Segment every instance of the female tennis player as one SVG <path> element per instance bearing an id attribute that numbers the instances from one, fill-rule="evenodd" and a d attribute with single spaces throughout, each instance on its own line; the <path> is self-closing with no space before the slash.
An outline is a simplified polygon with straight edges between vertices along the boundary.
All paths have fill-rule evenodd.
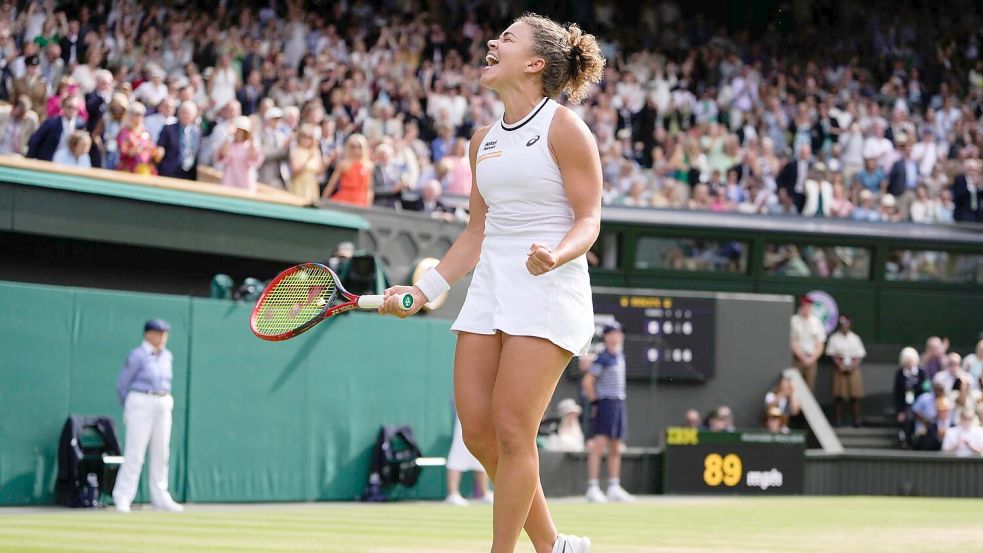
<path id="1" fill-rule="evenodd" d="M 594 332 L 592 299 L 585 255 L 599 234 L 602 180 L 598 148 L 587 126 L 571 111 L 553 100 L 566 92 L 571 101 L 580 102 L 601 78 L 605 61 L 594 36 L 583 33 L 575 24 L 565 28 L 550 19 L 528 14 L 515 21 L 496 39 L 490 40 L 480 84 L 498 93 L 506 108 L 502 119 L 475 132 L 469 147 L 474 183 L 470 199 L 470 222 L 436 268 L 425 274 L 413 287 L 396 286 L 386 290 L 382 312 L 406 317 L 447 290 L 449 285 L 474 269 L 466 300 L 452 330 L 458 334 L 454 370 L 454 391 L 465 442 L 495 482 L 492 553 L 512 553 L 523 526 L 538 553 L 587 553 L 591 547 L 589 538 L 557 534 L 541 486 L 536 438 L 539 425 L 562 372 L 573 355 L 584 355 Z M 403 310 L 397 298 L 406 292 L 415 296 L 414 309 Z"/>

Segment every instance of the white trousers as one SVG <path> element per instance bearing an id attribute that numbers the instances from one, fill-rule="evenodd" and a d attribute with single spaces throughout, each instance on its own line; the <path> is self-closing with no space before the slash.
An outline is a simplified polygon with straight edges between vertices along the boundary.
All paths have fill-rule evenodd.
<path id="1" fill-rule="evenodd" d="M 446 468 L 460 472 L 477 471 L 484 472 L 484 468 L 474 456 L 467 448 L 464 442 L 462 428 L 459 418 L 455 422 L 452 443 L 446 462 Z"/>
<path id="2" fill-rule="evenodd" d="M 172 500 L 168 490 L 169 443 L 172 424 L 173 397 L 150 395 L 138 392 L 131 392 L 127 395 L 124 406 L 125 442 L 123 463 L 118 473 L 113 492 L 114 500 L 131 503 L 135 497 L 146 452 L 149 444 L 150 450 L 149 482 L 151 503 L 156 504 L 166 503 Z"/>

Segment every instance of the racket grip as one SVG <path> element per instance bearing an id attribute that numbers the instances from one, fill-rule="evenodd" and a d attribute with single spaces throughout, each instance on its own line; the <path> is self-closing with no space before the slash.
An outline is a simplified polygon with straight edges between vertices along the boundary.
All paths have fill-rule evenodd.
<path id="1" fill-rule="evenodd" d="M 384 295 L 363 295 L 358 298 L 358 307 L 364 309 L 376 309 L 382 306 L 384 302 Z M 405 310 L 410 309 L 413 305 L 414 301 L 411 294 L 403 294 L 400 299 L 400 306 Z"/>

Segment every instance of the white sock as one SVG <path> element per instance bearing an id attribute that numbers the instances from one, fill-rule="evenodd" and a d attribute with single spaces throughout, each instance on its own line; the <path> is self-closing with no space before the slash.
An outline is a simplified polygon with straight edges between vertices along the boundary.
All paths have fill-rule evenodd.
<path id="1" fill-rule="evenodd" d="M 589 490 L 590 489 L 595 488 L 599 488 L 599 483 L 598 479 L 589 479 L 587 485 Z"/>
<path id="2" fill-rule="evenodd" d="M 608 487 L 611 488 L 620 487 L 620 479 L 616 478 L 613 478 L 608 480 Z"/>

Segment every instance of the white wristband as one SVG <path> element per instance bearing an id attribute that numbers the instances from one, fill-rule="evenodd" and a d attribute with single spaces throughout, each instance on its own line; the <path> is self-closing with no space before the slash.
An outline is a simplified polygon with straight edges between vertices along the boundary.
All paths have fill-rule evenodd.
<path id="1" fill-rule="evenodd" d="M 429 303 L 435 300 L 442 294 L 449 290 L 450 285 L 440 274 L 435 268 L 430 268 L 415 285 L 426 297 Z"/>

